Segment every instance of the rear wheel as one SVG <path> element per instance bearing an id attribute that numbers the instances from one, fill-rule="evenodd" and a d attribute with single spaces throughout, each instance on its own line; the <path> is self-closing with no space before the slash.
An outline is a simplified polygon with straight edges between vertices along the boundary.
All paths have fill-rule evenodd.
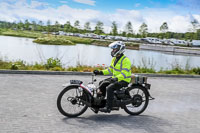
<path id="1" fill-rule="evenodd" d="M 125 112 L 126 112 L 131 115 L 138 115 L 142 113 L 147 107 L 149 102 L 149 96 L 147 91 L 146 88 L 145 88 L 142 86 L 137 85 L 139 86 L 133 86 L 129 88 L 129 93 L 133 101 L 132 103 L 125 106 L 124 108 Z"/>
<path id="2" fill-rule="evenodd" d="M 62 91 L 61 92 L 58 96 L 57 101 L 57 105 L 58 109 L 62 115 L 63 114 L 64 116 L 71 117 L 76 117 L 82 114 L 86 111 L 88 107 L 81 101 L 83 100 L 85 100 L 89 97 L 88 96 L 87 94 L 83 92 L 84 91 L 78 88 L 80 87 L 76 86 L 69 86 L 67 87 Z"/>

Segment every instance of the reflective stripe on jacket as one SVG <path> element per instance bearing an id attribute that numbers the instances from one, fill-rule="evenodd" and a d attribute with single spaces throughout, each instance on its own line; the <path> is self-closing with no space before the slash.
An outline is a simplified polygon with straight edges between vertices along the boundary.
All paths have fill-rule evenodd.
<path id="1" fill-rule="evenodd" d="M 118 81 L 124 80 L 125 81 L 129 83 L 130 83 L 131 79 L 131 63 L 129 59 L 128 57 L 127 59 L 127 57 L 123 55 L 119 60 L 115 66 L 114 67 L 114 63 L 116 59 L 116 57 L 113 58 L 111 63 L 110 67 L 104 70 L 102 70 L 103 74 L 106 75 L 110 74 L 114 75 L 111 77 L 115 78 L 118 78 Z"/>

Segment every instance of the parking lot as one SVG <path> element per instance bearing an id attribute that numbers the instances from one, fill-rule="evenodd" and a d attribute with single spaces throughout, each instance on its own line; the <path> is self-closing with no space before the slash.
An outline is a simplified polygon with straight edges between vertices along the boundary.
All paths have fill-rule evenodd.
<path id="1" fill-rule="evenodd" d="M 77 118 L 67 118 L 61 115 L 57 110 L 56 101 L 59 92 L 63 89 L 62 84 L 69 82 L 70 79 L 78 79 L 83 81 L 86 83 L 91 80 L 91 76 L 58 75 L 40 75 L 6 74 L 0 74 L 0 133 L 86 133 L 90 132 L 101 133 L 117 133 L 121 132 L 128 133 L 186 133 L 190 132 L 193 133 L 200 133 L 200 83 L 200 78 L 169 78 L 154 77 L 148 79 L 148 81 L 152 86 L 150 92 L 156 99 L 150 102 L 144 113 L 138 116 L 131 116 L 127 114 L 122 110 L 113 112 L 109 114 L 102 113 L 94 114 L 89 108 L 84 114 Z M 106 77 L 101 76 L 96 78 L 98 82 Z"/>

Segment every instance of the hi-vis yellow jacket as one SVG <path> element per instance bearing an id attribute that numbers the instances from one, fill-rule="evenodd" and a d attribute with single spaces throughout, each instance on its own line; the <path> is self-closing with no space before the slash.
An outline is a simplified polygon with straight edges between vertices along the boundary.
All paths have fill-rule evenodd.
<path id="1" fill-rule="evenodd" d="M 104 75 L 113 74 L 112 78 L 118 78 L 118 81 L 122 81 L 121 80 L 128 82 L 129 84 L 131 80 L 131 63 L 129 59 L 128 57 L 127 59 L 127 57 L 123 55 L 119 60 L 115 66 L 114 67 L 114 63 L 116 59 L 116 57 L 113 57 L 110 67 L 104 70 L 102 70 L 102 71 Z"/>

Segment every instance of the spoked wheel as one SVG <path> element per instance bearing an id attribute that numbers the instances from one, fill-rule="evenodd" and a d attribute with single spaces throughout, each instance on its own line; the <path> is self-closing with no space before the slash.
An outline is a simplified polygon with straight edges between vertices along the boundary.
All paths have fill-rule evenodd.
<path id="1" fill-rule="evenodd" d="M 148 106 L 149 100 L 149 96 L 147 90 L 142 86 L 133 86 L 129 88 L 129 93 L 132 99 L 132 103 L 125 106 L 124 109 L 128 114 L 133 115 L 138 115 L 142 113 L 146 108 Z"/>
<path id="2" fill-rule="evenodd" d="M 71 117 L 76 117 L 82 114 L 86 111 L 88 107 L 82 102 L 82 100 L 86 100 L 88 98 L 86 94 L 81 90 L 78 89 L 78 86 L 70 86 L 66 87 L 63 91 L 62 90 L 58 97 L 57 100 L 57 105 L 58 109 L 62 115 L 63 114 L 64 116 Z"/>

